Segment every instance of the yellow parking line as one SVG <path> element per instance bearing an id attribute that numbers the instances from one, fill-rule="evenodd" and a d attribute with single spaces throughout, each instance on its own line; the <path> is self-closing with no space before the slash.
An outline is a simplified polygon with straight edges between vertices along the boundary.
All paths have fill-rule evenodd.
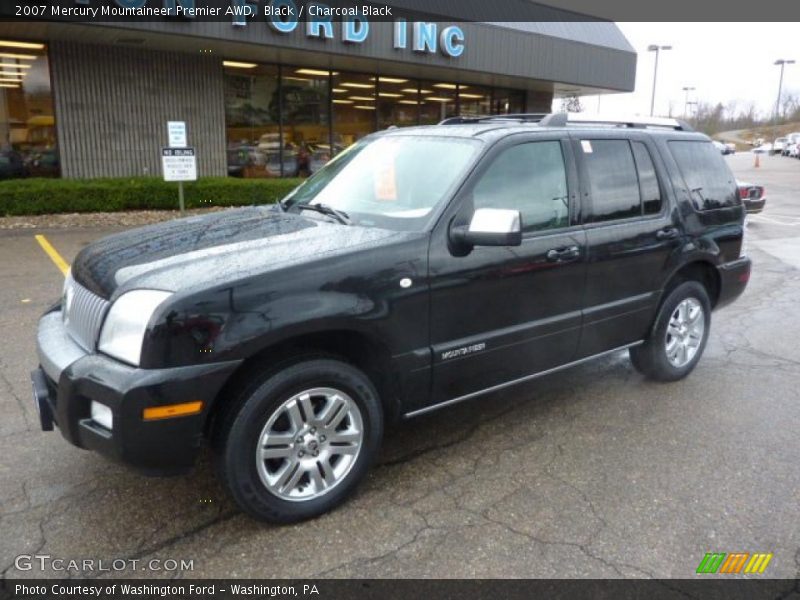
<path id="1" fill-rule="evenodd" d="M 35 235 L 36 240 L 44 251 L 65 276 L 69 270 L 69 266 L 54 247 L 49 242 L 44 235 Z"/>

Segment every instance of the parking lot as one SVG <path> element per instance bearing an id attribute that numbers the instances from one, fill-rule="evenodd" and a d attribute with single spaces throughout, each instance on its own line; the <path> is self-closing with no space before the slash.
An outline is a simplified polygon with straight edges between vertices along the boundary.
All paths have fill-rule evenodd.
<path id="1" fill-rule="evenodd" d="M 31 398 L 28 373 L 36 364 L 34 337 L 38 316 L 60 293 L 63 276 L 33 237 L 41 233 L 68 262 L 86 244 L 114 229 L 0 230 L 0 332 L 0 568 L 4 577 L 65 576 L 51 569 L 19 570 L 14 557 L 35 554 L 67 559 L 136 560 L 114 575 L 181 577 L 691 577 L 706 552 L 773 552 L 765 577 L 800 576 L 800 346 L 800 161 L 764 155 L 757 170 L 749 153 L 727 158 L 739 178 L 766 186 L 768 201 L 764 214 L 751 218 L 749 247 L 755 265 L 750 285 L 741 300 L 714 314 L 710 342 L 697 370 L 685 381 L 666 385 L 644 381 L 622 353 L 404 423 L 389 432 L 379 463 L 353 499 L 335 512 L 303 524 L 281 527 L 262 525 L 239 513 L 215 480 L 208 455 L 187 477 L 150 479 L 67 444 L 58 433 L 41 433 Z M 166 560 L 192 561 L 192 569 L 168 570 Z M 86 571 L 71 576 L 108 576 L 109 571 Z"/>

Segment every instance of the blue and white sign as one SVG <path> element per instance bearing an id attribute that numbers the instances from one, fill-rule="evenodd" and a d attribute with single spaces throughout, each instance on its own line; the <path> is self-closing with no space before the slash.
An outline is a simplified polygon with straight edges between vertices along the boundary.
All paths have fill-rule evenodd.
<path id="1" fill-rule="evenodd" d="M 186 123 L 181 121 L 167 121 L 168 137 L 168 146 L 171 148 L 183 148 L 187 146 L 187 142 Z"/>

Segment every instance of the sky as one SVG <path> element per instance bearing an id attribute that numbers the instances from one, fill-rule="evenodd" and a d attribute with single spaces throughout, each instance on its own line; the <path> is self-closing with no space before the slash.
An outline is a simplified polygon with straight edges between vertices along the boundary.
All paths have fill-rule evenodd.
<path id="1" fill-rule="evenodd" d="M 783 91 L 800 94 L 800 26 L 796 23 L 628 23 L 622 22 L 617 24 L 638 54 L 635 89 L 633 93 L 604 95 L 599 101 L 600 112 L 649 114 L 652 89 L 655 53 L 646 51 L 649 44 L 670 45 L 674 49 L 660 52 L 655 107 L 655 115 L 668 115 L 671 102 L 675 118 L 683 116 L 685 101 L 684 87 L 695 87 L 689 99 L 716 104 L 735 101 L 741 109 L 753 101 L 759 113 L 772 115 L 777 100 L 780 67 L 773 64 L 778 59 L 795 59 L 798 63 L 785 66 Z M 588 96 L 581 99 L 585 111 L 598 112 L 598 96 Z"/>

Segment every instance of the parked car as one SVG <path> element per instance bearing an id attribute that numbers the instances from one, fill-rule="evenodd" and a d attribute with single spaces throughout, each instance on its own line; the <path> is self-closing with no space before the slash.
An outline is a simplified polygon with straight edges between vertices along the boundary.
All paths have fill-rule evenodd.
<path id="1" fill-rule="evenodd" d="M 228 152 L 228 172 L 229 176 L 248 178 L 266 178 L 281 177 L 281 169 L 280 148 L 276 149 L 273 154 L 259 146 L 241 145 L 229 147 Z M 296 154 L 293 150 L 285 149 L 283 154 L 283 177 L 295 177 L 297 170 L 297 159 Z"/>
<path id="2" fill-rule="evenodd" d="M 711 143 L 719 150 L 722 155 L 727 155 L 735 153 L 735 146 L 732 144 L 726 144 L 715 140 Z"/>
<path id="3" fill-rule="evenodd" d="M 10 149 L 0 150 L 0 179 L 17 178 L 26 177 L 28 173 L 21 155 L 17 151 Z"/>
<path id="4" fill-rule="evenodd" d="M 800 158 L 800 144 L 796 143 L 789 143 L 786 149 L 786 156 L 794 158 Z"/>
<path id="5" fill-rule="evenodd" d="M 800 144 L 800 133 L 791 133 L 786 136 L 786 140 L 783 147 L 781 152 L 783 156 L 792 156 L 796 149 L 799 142 Z"/>
<path id="6" fill-rule="evenodd" d="M 737 184 L 739 191 L 739 195 L 748 214 L 754 214 L 762 212 L 766 204 L 765 188 L 762 186 L 740 181 Z"/>
<path id="7" fill-rule="evenodd" d="M 784 137 L 780 137 L 775 139 L 773 143 L 772 150 L 772 154 L 780 153 L 782 154 L 785 147 L 787 143 L 788 139 Z"/>
<path id="8" fill-rule="evenodd" d="M 773 154 L 773 148 L 771 143 L 765 143 L 758 146 L 753 149 L 752 152 L 758 154 Z"/>
<path id="9" fill-rule="evenodd" d="M 725 145 L 728 150 L 727 154 L 735 154 L 736 150 L 736 146 L 735 143 L 728 142 Z"/>
<path id="10" fill-rule="evenodd" d="M 26 163 L 26 168 L 29 176 L 34 177 L 58 177 L 60 174 L 60 162 L 58 150 L 54 148 L 46 149 L 34 151 L 29 154 Z"/>
<path id="11" fill-rule="evenodd" d="M 363 478 L 378 452 L 386 425 L 500 390 L 608 354 L 628 350 L 634 368 L 653 380 L 676 382 L 696 367 L 709 337 L 711 311 L 732 302 L 745 288 L 752 266 L 743 249 L 745 213 L 733 174 L 708 138 L 671 119 L 627 119 L 612 124 L 581 122 L 581 116 L 557 114 L 532 122 L 525 116 L 486 117 L 470 123 L 387 130 L 366 137 L 326 165 L 276 205 L 221 211 L 118 233 L 84 247 L 75 258 L 61 298 L 39 321 L 37 339 L 39 365 L 33 372 L 34 398 L 44 430 L 57 426 L 66 440 L 153 473 L 190 469 L 203 442 L 212 445 L 220 478 L 241 509 L 262 520 L 286 523 L 319 515 L 343 502 Z"/>

